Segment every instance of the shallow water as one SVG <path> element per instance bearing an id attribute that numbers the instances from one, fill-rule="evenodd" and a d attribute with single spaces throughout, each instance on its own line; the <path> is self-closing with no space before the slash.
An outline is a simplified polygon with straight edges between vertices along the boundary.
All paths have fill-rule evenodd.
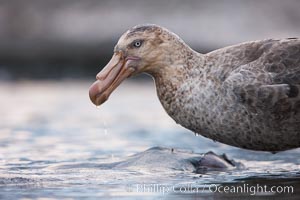
<path id="1" fill-rule="evenodd" d="M 174 123 L 164 111 L 156 96 L 153 83 L 147 82 L 126 82 L 115 91 L 108 101 L 98 109 L 88 100 L 88 89 L 92 81 L 27 82 L 2 82 L 0 86 L 0 192 L 0 198 L 5 199 L 38 198 L 71 199 L 85 198 L 94 199 L 197 199 L 230 199 L 234 197 L 238 198 L 273 199 L 300 199 L 300 149 L 292 150 L 275 154 L 243 150 L 215 142 L 194 134 Z M 149 156 L 142 162 L 129 162 L 133 154 L 141 155 L 144 151 L 155 146 L 173 148 L 177 151 L 187 151 L 190 155 L 212 151 L 218 154 L 226 153 L 229 158 L 244 164 L 246 168 L 215 171 L 208 171 L 203 174 L 197 174 L 190 168 L 170 157 Z M 254 191 L 257 184 L 270 190 L 273 185 L 282 190 L 286 186 L 293 187 L 288 191 L 276 192 Z M 239 186 L 248 191 L 233 192 L 224 192 L 225 187 L 233 189 Z M 114 163 L 128 163 L 116 167 Z"/>

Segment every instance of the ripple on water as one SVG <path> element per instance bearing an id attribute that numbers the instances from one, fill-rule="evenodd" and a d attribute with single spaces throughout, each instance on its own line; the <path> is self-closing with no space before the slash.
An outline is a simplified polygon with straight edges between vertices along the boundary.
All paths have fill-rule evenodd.
<path id="1" fill-rule="evenodd" d="M 148 194 L 135 192 L 137 185 L 144 183 L 151 184 L 155 183 L 177 187 L 191 183 L 196 187 L 206 186 L 211 183 L 222 184 L 260 183 L 269 185 L 273 183 L 285 185 L 292 184 L 299 187 L 300 165 L 299 149 L 278 153 L 274 155 L 269 153 L 249 151 L 227 146 L 192 134 L 188 131 L 177 125 L 167 116 L 158 101 L 152 84 L 144 83 L 137 84 L 129 82 L 122 85 L 101 108 L 97 109 L 89 102 L 87 92 L 91 81 L 87 82 L 76 82 L 26 82 L 0 84 L 1 97 L 0 102 L 0 198 L 6 199 L 31 198 L 49 198 L 108 197 L 137 198 L 141 199 L 146 198 Z M 225 153 L 231 159 L 244 164 L 246 168 L 236 168 L 223 170 L 204 170 L 199 174 L 195 173 L 195 163 L 208 151 L 212 151 L 219 155 Z M 175 197 L 189 199 L 194 199 L 196 194 L 182 196 L 177 193 L 164 196 L 160 193 L 151 194 L 168 198 Z M 148 147 L 165 146 L 165 148 L 154 148 L 147 151 Z M 208 192 L 208 199 L 214 195 Z M 22 99 L 22 106 L 17 106 Z M 296 193 L 296 199 L 300 196 Z"/>

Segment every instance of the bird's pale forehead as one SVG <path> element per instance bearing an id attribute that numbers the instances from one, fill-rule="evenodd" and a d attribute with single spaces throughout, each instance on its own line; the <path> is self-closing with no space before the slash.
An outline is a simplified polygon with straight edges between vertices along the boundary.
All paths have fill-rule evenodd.
<path id="1" fill-rule="evenodd" d="M 147 35 L 143 32 L 138 32 L 134 34 L 130 34 L 128 37 L 128 32 L 130 31 L 125 32 L 121 37 L 120 37 L 116 46 L 115 49 L 122 48 L 123 48 L 132 42 L 137 39 L 143 39 L 147 37 Z"/>
<path id="2" fill-rule="evenodd" d="M 161 28 L 155 25 L 140 25 L 142 26 L 138 26 L 134 27 L 127 31 L 127 32 L 126 36 L 129 37 L 133 36 L 140 33 L 151 32 L 155 32 L 160 29 L 161 29 Z"/>
<path id="3" fill-rule="evenodd" d="M 115 51 L 118 51 L 124 48 L 130 43 L 141 36 L 142 35 L 136 35 L 129 37 L 127 37 L 127 32 L 123 34 L 119 39 L 115 47 Z"/>
<path id="4" fill-rule="evenodd" d="M 154 25 L 145 25 L 143 26 L 137 26 L 130 29 L 123 34 L 120 38 L 116 46 L 115 47 L 115 51 L 117 51 L 123 48 L 127 45 L 133 41 L 137 39 L 144 39 L 146 38 L 151 39 L 156 38 L 162 32 L 162 28 L 158 26 Z"/>

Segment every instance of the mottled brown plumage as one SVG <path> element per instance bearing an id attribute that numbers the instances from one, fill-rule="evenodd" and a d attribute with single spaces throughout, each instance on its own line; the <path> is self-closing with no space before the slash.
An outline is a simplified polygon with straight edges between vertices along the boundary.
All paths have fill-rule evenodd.
<path id="1" fill-rule="evenodd" d="M 115 48 L 115 53 L 124 64 L 120 71 L 132 70 L 122 77 L 123 71 L 111 81 L 113 86 L 107 94 L 105 89 L 109 86 L 102 87 L 102 81 L 110 74 L 102 71 L 98 75 L 98 81 L 91 87 L 90 96 L 93 102 L 98 105 L 104 102 L 112 91 L 120 82 L 118 77 L 125 78 L 139 73 L 146 72 L 154 77 L 158 96 L 166 112 L 178 123 L 196 133 L 223 143 L 247 149 L 270 151 L 280 151 L 300 147 L 300 39 L 294 38 L 277 40 L 271 39 L 244 43 L 224 48 L 205 54 L 197 53 L 182 41 L 178 36 L 164 28 L 154 25 L 141 25 L 131 29 L 122 36 Z M 117 69 L 114 66 L 108 66 L 107 70 Z"/>

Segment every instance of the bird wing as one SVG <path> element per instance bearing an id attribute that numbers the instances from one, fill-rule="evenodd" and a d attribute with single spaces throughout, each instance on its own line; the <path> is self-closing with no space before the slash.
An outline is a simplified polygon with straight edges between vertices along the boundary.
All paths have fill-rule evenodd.
<path id="1" fill-rule="evenodd" d="M 296 38 L 289 38 L 282 40 L 271 40 L 261 41 L 262 44 L 260 48 L 261 52 L 257 59 L 247 63 L 243 63 L 232 71 L 230 73 L 224 82 L 224 85 L 231 86 L 234 94 L 238 102 L 246 106 L 254 112 L 264 111 L 268 110 L 276 114 L 291 113 L 300 114 L 300 40 Z M 245 48 L 251 48 L 250 44 Z M 247 60 L 247 58 L 242 58 L 242 60 Z"/>

